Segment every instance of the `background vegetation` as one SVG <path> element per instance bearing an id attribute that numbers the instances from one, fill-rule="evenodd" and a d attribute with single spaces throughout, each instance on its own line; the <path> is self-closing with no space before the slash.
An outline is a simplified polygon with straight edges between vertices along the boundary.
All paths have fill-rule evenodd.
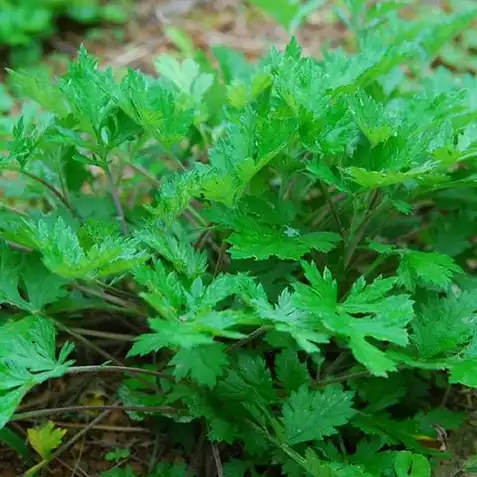
<path id="1" fill-rule="evenodd" d="M 477 385 L 475 270 L 476 84 L 473 72 L 473 30 L 477 13 L 471 4 L 456 1 L 433 9 L 428 3 L 363 1 L 283 3 L 258 0 L 250 5 L 196 7 L 178 21 L 176 7 L 152 5 L 165 43 L 148 43 L 144 37 L 152 9 L 147 1 L 128 27 L 55 36 L 52 21 L 66 12 L 61 2 L 34 5 L 36 22 L 21 22 L 28 2 L 7 5 L 0 19 L 16 31 L 2 41 L 9 43 L 9 66 L 0 95 L 2 141 L 0 233 L 0 430 L 2 475 L 40 475 L 52 472 L 108 477 L 208 475 L 229 476 L 279 475 L 329 477 L 419 477 L 459 475 L 475 471 L 474 390 Z M 84 3 L 67 10 L 69 15 L 88 22 L 125 20 L 125 5 Z M 30 62 L 47 36 L 48 43 L 76 55 L 50 55 L 42 65 Z M 216 25 L 231 24 L 239 31 L 220 35 Z M 138 35 L 128 50 L 117 52 L 118 40 L 127 41 Z M 309 35 L 322 31 L 321 54 Z M 262 36 L 245 43 L 255 25 L 260 25 Z M 88 49 L 76 40 L 86 34 Z M 206 40 L 210 31 L 220 42 Z"/>

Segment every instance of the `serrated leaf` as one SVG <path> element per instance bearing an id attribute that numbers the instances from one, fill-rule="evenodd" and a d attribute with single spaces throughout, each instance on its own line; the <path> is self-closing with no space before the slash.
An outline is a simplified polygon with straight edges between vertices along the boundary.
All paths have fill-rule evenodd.
<path id="1" fill-rule="evenodd" d="M 458 358 L 451 360 L 449 360 L 447 365 L 450 371 L 449 382 L 452 383 L 458 383 L 471 388 L 477 388 L 477 358 L 471 358 L 463 359 Z"/>
<path id="2" fill-rule="evenodd" d="M 154 333 L 145 334 L 139 335 L 128 356 L 144 355 L 161 349 L 165 347 L 173 348 L 177 347 L 188 349 L 201 345 L 210 345 L 214 343 L 214 337 L 222 336 L 235 339 L 239 339 L 245 336 L 241 333 L 233 330 L 245 317 L 242 313 L 231 310 L 226 310 L 219 312 L 213 311 L 197 317 L 172 320 L 150 319 L 149 324 Z"/>
<path id="3" fill-rule="evenodd" d="M 199 105 L 206 91 L 211 87 L 214 78 L 212 74 L 204 73 L 200 73 L 200 66 L 193 60 L 189 58 L 180 63 L 175 59 L 164 54 L 155 61 L 155 67 L 160 74 L 170 80 L 183 92 L 189 94 L 194 101 Z"/>
<path id="4" fill-rule="evenodd" d="M 287 229 L 281 232 L 258 225 L 256 227 L 239 233 L 232 233 L 226 240 L 233 245 L 230 250 L 232 257 L 238 259 L 253 258 L 257 260 L 265 260 L 273 255 L 283 260 L 298 260 L 313 249 L 322 252 L 328 252 L 336 247 L 341 238 L 338 234 L 331 232 L 317 232 L 301 235 L 298 231 L 296 236 L 290 234 Z"/>
<path id="5" fill-rule="evenodd" d="M 59 447 L 66 432 L 66 429 L 56 428 L 54 422 L 49 422 L 37 428 L 31 428 L 27 430 L 28 440 L 33 448 L 40 456 L 44 460 L 49 461 L 54 451 Z"/>
<path id="6" fill-rule="evenodd" d="M 303 386 L 297 391 L 292 393 L 290 397 L 285 401 L 282 410 L 286 442 L 291 446 L 304 442 L 320 440 L 337 432 L 336 428 L 347 423 L 352 418 L 356 411 L 352 407 L 353 393 L 344 391 L 340 387 L 326 386 L 323 391 L 310 391 L 307 386 Z"/>
<path id="7" fill-rule="evenodd" d="M 397 271 L 400 280 L 409 290 L 413 291 L 417 285 L 442 289 L 446 288 L 449 285 L 454 274 L 462 272 L 461 268 L 455 263 L 451 257 L 434 252 L 428 252 L 410 251 L 403 251 L 401 255 L 401 262 Z"/>
<path id="8" fill-rule="evenodd" d="M 321 275 L 315 265 L 303 264 L 305 272 L 311 286 L 299 283 L 295 284 L 296 291 L 295 302 L 300 309 L 313 313 L 321 319 L 321 323 L 331 332 L 348 338 L 348 344 L 356 359 L 363 364 L 376 375 L 385 376 L 388 371 L 396 370 L 396 363 L 375 345 L 370 343 L 366 338 L 371 337 L 382 342 L 391 342 L 401 346 L 407 345 L 409 340 L 407 326 L 414 316 L 413 303 L 408 295 L 402 294 L 389 294 L 397 282 L 395 278 L 382 279 L 380 277 L 368 285 L 362 277 L 354 283 L 348 296 L 342 303 L 337 303 L 338 290 L 336 284 L 327 268 Z"/>
<path id="9" fill-rule="evenodd" d="M 380 143 L 385 141 L 394 133 L 397 126 L 396 121 L 386 112 L 383 105 L 367 95 L 363 94 L 358 94 L 349 100 L 350 108 L 356 119 L 358 125 L 363 133 L 370 142 L 372 147 Z"/>
<path id="10" fill-rule="evenodd" d="M 228 357 L 225 352 L 225 346 L 219 343 L 215 343 L 210 345 L 200 345 L 191 349 L 184 348 L 179 350 L 169 363 L 175 366 L 173 373 L 178 381 L 189 375 L 199 384 L 211 388 L 215 386 L 218 378 L 224 371 L 224 369 L 228 362 Z"/>
<path id="11" fill-rule="evenodd" d="M 181 240 L 159 228 L 153 228 L 152 226 L 142 230 L 137 234 L 138 238 L 154 249 L 160 255 L 170 262 L 173 265 L 177 272 L 185 274 L 189 279 L 194 279 L 200 276 L 205 272 L 207 265 L 207 256 L 203 253 L 198 252 L 188 243 Z"/>
<path id="12" fill-rule="evenodd" d="M 147 78 L 138 71 L 130 69 L 123 81 L 117 94 L 119 98 L 118 104 L 125 113 L 139 125 L 147 131 L 162 144 L 169 147 L 181 140 L 186 135 L 194 120 L 194 110 L 189 100 L 185 102 L 181 92 L 175 92 L 158 81 Z"/>
<path id="13" fill-rule="evenodd" d="M 35 386 L 47 380 L 64 375 L 73 362 L 67 359 L 73 348 L 71 344 L 66 343 L 56 358 L 55 335 L 54 325 L 48 320 L 37 316 L 30 316 L 15 322 L 7 323 L 0 327 L 0 339 L 2 343 L 0 350 L 0 415 L 0 429 L 3 428 L 17 408 L 25 394 Z"/>
<path id="14" fill-rule="evenodd" d="M 462 347 L 470 342 L 477 329 L 477 318 L 475 314 L 477 310 L 477 303 L 473 293 L 464 292 L 459 296 L 449 295 L 448 297 L 432 298 L 421 305 L 420 309 L 412 323 L 413 333 L 411 338 L 418 351 L 421 358 L 426 359 L 448 356 L 458 352 Z"/>
<path id="15" fill-rule="evenodd" d="M 18 89 L 22 94 L 34 100 L 47 110 L 53 112 L 61 117 L 66 117 L 69 111 L 61 92 L 52 84 L 51 78 L 46 75 L 39 75 L 37 71 L 35 74 L 25 71 L 17 71 L 7 70 L 12 81 L 13 87 Z"/>
<path id="16" fill-rule="evenodd" d="M 297 307 L 294 302 L 294 297 L 288 290 L 284 290 L 279 296 L 277 305 L 272 306 L 264 296 L 260 297 L 253 297 L 252 303 L 258 314 L 265 322 L 273 325 L 276 331 L 289 334 L 296 342 L 299 347 L 310 354 L 319 353 L 321 349 L 316 345 L 329 342 L 329 336 L 324 327 L 317 323 L 312 314 L 302 310 Z"/>
<path id="17" fill-rule="evenodd" d="M 147 260 L 148 254 L 144 251 L 138 249 L 138 240 L 119 236 L 119 234 L 97 237 L 98 242 L 93 242 L 89 247 L 85 248 L 81 245 L 78 236 L 70 225 L 60 217 L 55 221 L 50 221 L 41 220 L 37 223 L 29 222 L 30 236 L 36 247 L 43 254 L 43 263 L 53 272 L 61 277 L 68 279 L 105 277 L 110 275 L 123 273 L 132 269 Z"/>
<path id="18" fill-rule="evenodd" d="M 310 384 L 310 376 L 306 364 L 299 361 L 297 354 L 290 350 L 283 350 L 277 357 L 275 363 L 277 376 L 280 381 L 288 391 L 297 391 L 301 386 Z"/>
<path id="19" fill-rule="evenodd" d="M 253 407 L 257 405 L 268 406 L 276 400 L 276 395 L 273 385 L 272 377 L 264 359 L 258 355 L 251 356 L 245 355 L 239 355 L 237 359 L 237 367 L 229 372 L 227 376 L 219 383 L 216 389 L 217 396 L 227 401 L 249 404 Z"/>

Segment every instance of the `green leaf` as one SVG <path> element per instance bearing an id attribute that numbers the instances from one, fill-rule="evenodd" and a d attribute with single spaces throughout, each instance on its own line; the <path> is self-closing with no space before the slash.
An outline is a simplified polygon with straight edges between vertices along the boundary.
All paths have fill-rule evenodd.
<path id="1" fill-rule="evenodd" d="M 309 0 L 302 4 L 300 3 L 289 0 L 280 0 L 276 1 L 272 0 L 251 0 L 251 3 L 259 7 L 267 12 L 271 15 L 283 26 L 292 32 L 293 32 L 305 21 L 307 16 L 317 9 L 324 5 L 325 1 L 323 0 Z"/>
<path id="2" fill-rule="evenodd" d="M 283 350 L 277 357 L 275 363 L 277 376 L 280 381 L 288 391 L 297 391 L 301 386 L 310 384 L 310 378 L 306 363 L 301 363 L 298 359 L 298 355 L 291 350 Z"/>
<path id="3" fill-rule="evenodd" d="M 394 467 L 397 477 L 431 477 L 431 467 L 429 462 L 422 454 L 414 454 L 408 451 L 402 451 L 397 454 L 395 460 Z"/>
<path id="4" fill-rule="evenodd" d="M 265 297 L 256 297 L 252 300 L 252 304 L 256 310 L 258 314 L 265 322 L 273 325 L 276 331 L 287 333 L 294 339 L 299 347 L 310 354 L 319 353 L 321 349 L 316 345 L 329 342 L 329 336 L 325 328 L 314 320 L 313 314 L 302 310 L 297 307 L 294 302 L 294 296 L 287 289 L 280 294 L 277 305 L 272 306 Z"/>
<path id="5" fill-rule="evenodd" d="M 386 141 L 394 132 L 397 126 L 397 121 L 386 111 L 381 103 L 376 102 L 373 98 L 361 93 L 353 97 L 349 100 L 350 108 L 362 132 L 370 142 L 372 148 L 379 143 Z"/>
<path id="6" fill-rule="evenodd" d="M 448 356 L 458 352 L 471 341 L 477 330 L 476 316 L 477 304 L 473 292 L 464 292 L 458 296 L 451 294 L 447 297 L 429 299 L 426 303 L 422 304 L 412 323 L 412 342 L 416 346 L 421 358 L 426 359 Z"/>
<path id="7" fill-rule="evenodd" d="M 177 173 L 171 176 L 165 178 L 159 190 L 155 207 L 148 208 L 154 215 L 163 220 L 169 225 L 175 218 L 187 208 L 192 200 L 200 196 L 203 187 L 204 179 L 204 173 L 197 167 L 180 174 Z"/>
<path id="8" fill-rule="evenodd" d="M 476 370 L 477 362 L 477 358 L 472 358 L 462 359 L 456 358 L 456 359 L 449 361 L 447 365 L 448 365 L 450 371 L 449 382 L 452 383 L 458 383 L 471 388 L 477 388 L 477 374 Z"/>
<path id="9" fill-rule="evenodd" d="M 461 268 L 455 263 L 451 257 L 434 252 L 425 252 L 405 250 L 401 252 L 401 262 L 397 272 L 400 280 L 402 284 L 412 291 L 415 289 L 416 285 L 432 288 L 444 289 L 449 285 L 454 274 L 462 272 Z"/>
<path id="10" fill-rule="evenodd" d="M 276 400 L 276 396 L 270 371 L 267 367 L 264 359 L 259 355 L 252 356 L 240 354 L 237 359 L 237 364 L 217 386 L 215 390 L 217 396 L 229 403 L 238 403 L 250 405 L 250 409 L 256 406 L 261 406 L 268 407 Z"/>
<path id="11" fill-rule="evenodd" d="M 290 228 L 286 229 L 281 232 L 257 224 L 246 231 L 234 232 L 226 240 L 233 245 L 230 250 L 232 257 L 238 259 L 253 258 L 257 260 L 265 260 L 271 256 L 276 256 L 283 260 L 299 260 L 307 253 L 313 250 L 324 252 L 328 252 L 335 248 L 337 243 L 342 240 L 338 234 L 331 232 L 315 232 L 302 235 L 294 229 Z"/>
<path id="12" fill-rule="evenodd" d="M 200 73 L 200 66 L 193 60 L 189 58 L 180 63 L 175 59 L 167 55 L 163 55 L 155 61 L 155 66 L 157 70 L 162 76 L 167 78 L 172 81 L 177 88 L 183 92 L 188 94 L 199 105 L 206 91 L 211 87 L 214 78 L 212 74 L 204 73 Z"/>
<path id="13" fill-rule="evenodd" d="M 194 110 L 189 100 L 184 100 L 183 93 L 174 91 L 167 87 L 161 82 L 147 78 L 137 71 L 130 69 L 122 84 L 118 93 L 119 105 L 127 115 L 148 132 L 161 144 L 169 148 L 183 138 L 187 133 L 193 122 L 194 116 Z"/>
<path id="14" fill-rule="evenodd" d="M 291 446 L 304 442 L 319 440 L 326 436 L 332 435 L 337 432 L 336 428 L 347 423 L 352 418 L 356 411 L 352 407 L 353 393 L 344 391 L 339 387 L 327 386 L 321 391 L 311 391 L 305 386 L 301 386 L 298 391 L 292 393 L 290 397 L 284 402 L 282 411 L 286 442 Z"/>
<path id="15" fill-rule="evenodd" d="M 211 388 L 215 386 L 218 377 L 222 375 L 228 362 L 228 358 L 226 354 L 224 345 L 217 343 L 209 345 L 202 345 L 189 349 L 184 348 L 179 350 L 169 363 L 175 366 L 173 373 L 177 380 L 181 380 L 189 375 L 200 385 L 207 386 Z"/>
<path id="16" fill-rule="evenodd" d="M 396 278 L 378 278 L 369 285 L 361 276 L 353 285 L 348 296 L 343 303 L 337 303 L 337 290 L 336 283 L 327 269 L 320 275 L 315 265 L 303 264 L 306 276 L 312 285 L 295 284 L 296 293 L 295 302 L 300 309 L 313 313 L 320 318 L 323 325 L 330 331 L 348 339 L 348 344 L 356 359 L 363 364 L 374 374 L 380 376 L 385 376 L 388 371 L 396 370 L 396 363 L 375 345 L 370 343 L 366 338 L 370 337 L 383 342 L 391 342 L 401 346 L 406 346 L 409 340 L 407 326 L 414 316 L 413 303 L 408 295 L 402 294 L 390 294 L 396 283 Z"/>
<path id="17" fill-rule="evenodd" d="M 22 259 L 21 255 L 9 248 L 4 244 L 0 244 L 0 268 L 2 275 L 5 279 L 0 286 L 0 303 L 6 303 L 31 313 L 37 313 L 43 310 L 45 306 L 64 296 L 66 293 L 63 287 L 66 283 L 65 280 L 49 272 L 36 257 L 29 257 L 28 260 Z M 19 288 L 21 282 L 23 282 L 26 293 L 26 298 L 22 298 Z"/>
<path id="18" fill-rule="evenodd" d="M 7 323 L 0 327 L 0 339 L 2 343 L 0 351 L 0 403 L 0 429 L 3 428 L 20 403 L 23 396 L 35 386 L 47 380 L 64 375 L 73 362 L 67 359 L 73 348 L 71 344 L 66 343 L 56 358 L 55 336 L 55 330 L 51 321 L 37 316 L 30 316 L 15 322 Z"/>
<path id="19" fill-rule="evenodd" d="M 154 249 L 156 252 L 167 260 L 173 265 L 177 272 L 182 273 L 190 279 L 194 279 L 204 274 L 207 266 L 207 256 L 203 253 L 198 252 L 188 243 L 169 234 L 157 227 L 155 228 L 151 227 L 143 229 L 137 234 L 138 238 Z"/>
<path id="20" fill-rule="evenodd" d="M 149 324 L 154 333 L 140 335 L 130 351 L 128 356 L 144 355 L 161 349 L 165 347 L 173 348 L 177 347 L 188 349 L 201 345 L 210 345 L 214 343 L 214 337 L 225 337 L 237 339 L 242 338 L 243 334 L 233 330 L 242 320 L 246 319 L 242 313 L 231 310 L 225 310 L 221 312 L 213 311 L 200 316 L 174 320 L 150 319 Z"/>
<path id="21" fill-rule="evenodd" d="M 44 460 L 48 461 L 50 460 L 54 450 L 59 447 L 66 432 L 66 429 L 55 428 L 55 424 L 53 422 L 49 422 L 39 427 L 28 429 L 28 440 L 33 448 L 40 456 Z"/>
<path id="22" fill-rule="evenodd" d="M 7 446 L 16 451 L 16 452 L 22 459 L 27 460 L 31 458 L 30 452 L 28 448 L 25 444 L 24 439 L 11 430 L 7 428 L 0 429 L 0 441 L 3 445 Z"/>
<path id="23" fill-rule="evenodd" d="M 77 235 L 71 226 L 66 223 L 62 218 L 58 218 L 56 222 L 41 220 L 37 223 L 29 223 L 30 235 L 36 247 L 43 254 L 43 262 L 47 268 L 61 277 L 68 279 L 105 277 L 110 275 L 124 273 L 147 260 L 149 254 L 138 248 L 138 240 L 122 237 L 117 234 L 97 237 L 98 241 L 93 243 L 88 247 L 83 247 Z"/>
<path id="24" fill-rule="evenodd" d="M 60 117 L 65 117 L 69 114 L 69 109 L 61 92 L 52 83 L 51 78 L 44 74 L 38 74 L 38 72 L 18 71 L 7 70 L 11 79 L 13 87 L 18 89 L 21 93 L 37 102 L 46 110 L 54 113 Z"/>

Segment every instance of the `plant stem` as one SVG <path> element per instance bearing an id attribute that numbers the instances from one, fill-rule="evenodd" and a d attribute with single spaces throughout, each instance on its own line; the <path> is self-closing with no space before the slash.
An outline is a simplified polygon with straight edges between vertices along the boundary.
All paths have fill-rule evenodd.
<path id="1" fill-rule="evenodd" d="M 217 444 L 214 442 L 211 443 L 212 449 L 212 451 L 214 459 L 216 465 L 217 475 L 219 477 L 223 477 L 225 476 L 223 466 L 221 461 L 220 456 L 219 450 Z"/>
<path id="2" fill-rule="evenodd" d="M 100 415 L 96 417 L 82 429 L 74 436 L 69 440 L 59 447 L 53 454 L 49 460 L 44 460 L 37 466 L 36 471 L 38 471 L 47 466 L 53 459 L 57 459 L 60 461 L 58 458 L 62 453 L 74 444 L 84 435 L 97 424 L 106 418 L 112 411 L 108 409 L 103 411 Z M 121 403 L 117 400 L 113 405 L 118 405 Z"/>
<path id="3" fill-rule="evenodd" d="M 153 376 L 159 378 L 163 378 L 173 380 L 173 377 L 165 373 L 157 371 L 146 369 L 133 367 L 121 366 L 111 366 L 91 365 L 89 366 L 74 366 L 67 369 L 67 374 L 99 373 L 124 373 L 133 374 L 148 375 Z"/>
<path id="4" fill-rule="evenodd" d="M 12 214 L 18 215 L 22 217 L 28 218 L 29 216 L 28 214 L 6 204 L 2 203 L 1 205 L 0 203 L 0 209 L 4 209 L 9 212 L 14 213 Z"/>
<path id="5" fill-rule="evenodd" d="M 161 181 L 150 174 L 143 166 L 136 164 L 132 164 L 131 162 L 125 161 L 128 166 L 132 168 L 135 172 L 137 172 L 146 178 L 152 184 L 157 187 L 161 186 Z"/>
<path id="6" fill-rule="evenodd" d="M 139 316 L 144 317 L 146 316 L 145 312 L 140 309 L 133 304 L 127 301 L 103 291 L 96 290 L 76 283 L 71 285 L 78 290 L 88 294 L 105 300 L 110 303 L 135 312 Z"/>
<path id="7" fill-rule="evenodd" d="M 385 261 L 388 257 L 387 255 L 381 254 L 376 258 L 370 266 L 366 269 L 362 275 L 366 280 L 381 264 L 385 262 Z"/>
<path id="8" fill-rule="evenodd" d="M 87 339 L 70 328 L 64 325 L 60 322 L 58 320 L 52 319 L 56 326 L 63 331 L 82 343 L 87 347 L 91 349 L 107 360 L 112 362 L 119 366 L 125 366 L 122 362 Z"/>
<path id="9" fill-rule="evenodd" d="M 368 370 L 364 371 L 349 374 L 341 376 L 332 377 L 327 379 L 321 380 L 314 383 L 315 386 L 321 386 L 345 381 L 349 379 L 353 379 L 362 377 L 366 377 L 371 375 L 371 372 Z"/>
<path id="10" fill-rule="evenodd" d="M 69 202 L 67 198 L 57 189 L 51 184 L 45 181 L 45 180 L 38 176 L 23 169 L 16 169 L 17 172 L 21 173 L 34 180 L 42 185 L 55 195 L 72 214 L 72 215 L 76 216 L 76 215 Z"/>
<path id="11" fill-rule="evenodd" d="M 111 194 L 120 223 L 121 228 L 123 235 L 128 236 L 128 228 L 124 212 L 119 196 L 118 192 L 109 164 L 107 164 L 104 168 L 110 187 Z"/>
<path id="12" fill-rule="evenodd" d="M 228 347 L 226 351 L 230 353 L 250 342 L 254 340 L 256 338 L 262 335 L 268 331 L 272 329 L 272 327 L 270 326 L 265 326 L 265 325 L 258 328 L 242 339 L 234 343 Z"/>
<path id="13" fill-rule="evenodd" d="M 141 427 L 124 426 L 106 425 L 94 425 L 91 429 L 102 431 L 110 432 L 129 433 L 138 433 L 151 434 L 152 432 L 150 429 Z M 84 428 L 86 424 L 82 423 L 67 422 L 59 421 L 54 421 L 55 427 L 76 429 L 80 428 L 80 429 Z M 23 419 L 26 421 L 30 420 L 34 422 L 34 419 Z"/>
<path id="14" fill-rule="evenodd" d="M 119 404 L 113 404 L 111 405 L 104 405 L 68 406 L 55 408 L 43 409 L 14 414 L 10 419 L 11 422 L 20 421 L 26 419 L 39 418 L 49 416 L 55 414 L 75 412 L 98 411 L 118 411 L 135 412 L 177 414 L 177 410 L 173 408 L 162 406 L 123 406 Z"/>
<path id="15" fill-rule="evenodd" d="M 136 337 L 133 335 L 123 334 L 110 332 L 106 332 L 97 330 L 93 330 L 82 328 L 73 327 L 71 330 L 80 335 L 115 341 L 122 342 L 127 342 L 129 343 L 135 340 Z"/>
<path id="16" fill-rule="evenodd" d="M 333 200 L 331 200 L 328 191 L 327 187 L 323 185 L 321 181 L 320 180 L 319 185 L 320 189 L 325 200 L 328 205 L 335 222 L 336 222 L 339 232 L 344 241 L 345 239 L 345 232 L 340 219 L 338 215 L 334 206 Z"/>
<path id="17" fill-rule="evenodd" d="M 355 252 L 364 235 L 367 226 L 369 222 L 373 216 L 375 211 L 374 207 L 379 198 L 379 193 L 377 189 L 373 193 L 367 213 L 360 225 L 356 233 L 352 242 L 348 246 L 345 254 L 344 263 L 344 269 L 346 270 L 349 266 Z"/>

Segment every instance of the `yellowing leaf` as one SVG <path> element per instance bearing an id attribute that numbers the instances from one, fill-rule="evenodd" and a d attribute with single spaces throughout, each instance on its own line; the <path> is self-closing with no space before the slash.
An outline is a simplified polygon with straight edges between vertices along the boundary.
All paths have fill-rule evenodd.
<path id="1" fill-rule="evenodd" d="M 49 460 L 51 457 L 54 450 L 59 447 L 66 432 L 64 429 L 56 428 L 54 422 L 49 422 L 40 427 L 28 429 L 27 433 L 29 442 L 35 451 L 45 460 Z"/>

